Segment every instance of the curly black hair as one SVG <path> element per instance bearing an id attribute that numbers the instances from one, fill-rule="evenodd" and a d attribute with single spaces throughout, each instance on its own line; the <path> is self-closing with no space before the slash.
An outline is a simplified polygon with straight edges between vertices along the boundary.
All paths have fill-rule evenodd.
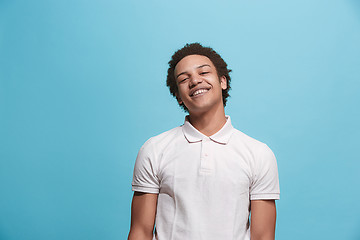
<path id="1" fill-rule="evenodd" d="M 178 50 L 172 55 L 171 59 L 168 64 L 169 65 L 166 84 L 169 88 L 171 94 L 175 97 L 178 92 L 177 82 L 176 81 L 174 72 L 176 67 L 177 63 L 185 57 L 189 55 L 200 55 L 208 57 L 214 65 L 216 70 L 220 81 L 220 77 L 225 76 L 227 81 L 227 88 L 224 90 L 222 90 L 222 95 L 224 107 L 226 106 L 226 102 L 228 97 L 230 96 L 228 92 L 230 89 L 230 83 L 231 79 L 229 74 L 232 70 L 227 68 L 227 64 L 217 52 L 211 48 L 202 46 L 200 43 L 190 43 L 192 44 L 187 44 L 182 48 Z M 182 103 L 178 105 L 180 105 L 186 113 L 188 110 L 184 104 Z"/>

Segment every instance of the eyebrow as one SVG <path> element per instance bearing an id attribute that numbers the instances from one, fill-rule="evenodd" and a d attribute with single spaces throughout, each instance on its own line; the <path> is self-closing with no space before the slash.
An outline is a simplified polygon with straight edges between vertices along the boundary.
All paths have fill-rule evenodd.
<path id="1" fill-rule="evenodd" d="M 211 68 L 212 67 L 208 64 L 204 64 L 202 65 L 201 65 L 195 68 L 197 68 L 197 69 L 207 66 Z M 185 71 L 183 72 L 182 72 L 176 76 L 176 79 L 181 75 L 188 73 Z"/>

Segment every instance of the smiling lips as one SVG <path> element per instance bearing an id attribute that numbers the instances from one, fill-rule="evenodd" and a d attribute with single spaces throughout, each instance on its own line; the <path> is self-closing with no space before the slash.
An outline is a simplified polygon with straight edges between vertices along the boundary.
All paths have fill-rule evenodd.
<path id="1" fill-rule="evenodd" d="M 209 91 L 209 89 L 203 88 L 197 90 L 191 94 L 189 95 L 192 97 L 194 97 L 200 94 L 205 93 Z"/>

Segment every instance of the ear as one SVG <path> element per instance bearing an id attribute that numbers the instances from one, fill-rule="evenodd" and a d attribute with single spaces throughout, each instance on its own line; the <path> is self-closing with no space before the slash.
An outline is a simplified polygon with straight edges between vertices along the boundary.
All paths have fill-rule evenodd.
<path id="1" fill-rule="evenodd" d="M 223 77 L 220 77 L 220 81 L 221 87 L 223 90 L 227 89 L 227 80 L 225 76 L 221 76 Z"/>

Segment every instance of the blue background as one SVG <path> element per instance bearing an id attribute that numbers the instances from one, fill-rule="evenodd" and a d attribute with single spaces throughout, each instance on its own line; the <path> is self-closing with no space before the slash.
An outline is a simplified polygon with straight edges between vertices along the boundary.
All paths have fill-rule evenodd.
<path id="1" fill-rule="evenodd" d="M 281 200 L 277 202 L 278 216 L 276 235 L 278 240 L 331 239 L 360 239 L 360 181 L 359 134 L 360 110 L 360 2 L 356 0 L 329 0 L 217 1 L 213 0 L 193 1 L 20 1 L 0 0 L 0 240 L 95 239 L 126 239 L 130 225 L 131 185 L 132 173 L 137 151 L 148 138 L 182 124 L 185 114 L 170 95 L 165 84 L 167 64 L 173 52 L 188 42 L 198 41 L 217 50 L 233 70 L 231 95 L 226 110 L 236 128 L 269 145 L 277 156 L 281 189 Z"/>

